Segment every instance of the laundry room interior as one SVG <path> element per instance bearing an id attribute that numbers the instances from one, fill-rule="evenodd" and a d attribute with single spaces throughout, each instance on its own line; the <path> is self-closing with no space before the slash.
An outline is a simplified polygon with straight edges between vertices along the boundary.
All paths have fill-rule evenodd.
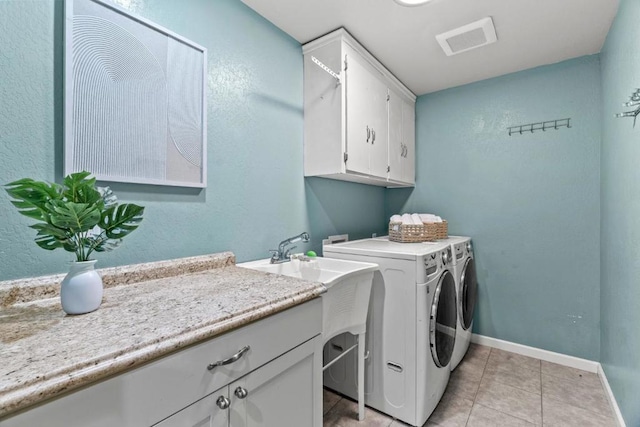
<path id="1" fill-rule="evenodd" d="M 265 259 L 291 236 L 289 249 L 312 256 L 375 263 L 362 252 L 325 248 L 328 236 L 348 236 L 348 242 L 387 237 L 394 214 L 434 214 L 446 221 L 448 236 L 469 236 L 478 286 L 470 348 L 487 363 L 510 352 L 538 360 L 537 408 L 519 415 L 490 396 L 482 403 L 481 374 L 472 395 L 444 395 L 450 411 L 434 409 L 439 419 L 414 416 L 411 421 L 367 403 L 365 418 L 358 425 L 357 351 L 353 350 L 353 392 L 324 388 L 325 411 L 307 426 L 408 425 L 608 425 L 640 426 L 640 220 L 640 125 L 635 125 L 640 106 L 640 1 L 632 0 L 565 1 L 433 0 L 411 7 L 398 0 L 183 0 L 0 0 L 0 186 L 0 334 L 0 361 L 29 359 L 28 346 L 18 345 L 25 335 L 46 344 L 48 326 L 112 311 L 106 279 L 103 305 L 93 313 L 70 317 L 59 310 L 49 317 L 28 317 L 12 295 L 17 284 L 42 276 L 65 275 L 73 258 L 64 251 L 44 251 L 33 242 L 32 219 L 18 215 L 6 185 L 25 177 L 61 184 L 65 175 L 66 104 L 67 4 L 82 1 L 115 4 L 119 10 L 142 17 L 205 48 L 206 186 L 175 186 L 104 180 L 121 201 L 144 205 L 144 222 L 116 251 L 97 253 L 99 270 L 229 252 L 233 252 L 233 264 Z M 309 111 L 321 98 L 308 102 L 308 70 L 322 80 L 323 90 L 349 91 L 343 51 L 326 60 L 308 45 L 342 27 L 342 50 L 353 38 L 359 46 L 353 50 L 386 69 L 381 75 L 415 106 L 415 177 L 393 181 L 357 172 L 349 172 L 344 141 L 338 141 L 339 173 L 308 173 L 308 132 L 345 132 L 344 111 L 334 114 L 336 124 L 322 118 L 311 131 Z M 592 374 L 601 395 L 582 395 L 546 412 L 545 408 L 545 363 L 553 363 Z M 448 57 L 434 36 L 491 16 L 497 41 Z M 60 389 L 43 401 L 26 399 L 22 406 L 1 399 L 0 427 L 24 426 L 19 418 L 72 395 Z M 0 396 L 22 381 L 1 369 Z M 440 256 L 435 242 L 409 241 L 399 248 L 430 247 Z M 486 407 L 515 421 L 491 422 Z M 39 332 L 12 335 L 12 328 L 28 324 Z M 421 343 L 418 329 L 410 339 L 414 346 Z M 406 249 L 420 265 L 423 254 Z M 149 366 L 150 356 L 130 366 Z M 606 402 L 606 413 L 592 410 L 602 402 Z M 371 302 L 369 316 L 382 308 Z M 451 389 L 456 373 L 446 373 Z M 329 152 L 321 139 L 319 153 Z M 337 414 L 339 404 L 349 415 Z M 99 381 L 120 371 L 108 371 Z M 431 358 L 428 343 L 422 352 Z"/>

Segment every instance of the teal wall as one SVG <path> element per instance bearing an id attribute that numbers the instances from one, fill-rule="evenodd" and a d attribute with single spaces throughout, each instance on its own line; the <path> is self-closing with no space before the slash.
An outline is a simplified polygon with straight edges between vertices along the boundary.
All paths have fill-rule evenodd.
<path id="1" fill-rule="evenodd" d="M 599 327 L 599 185 L 601 95 L 599 60 L 597 56 L 581 58 L 422 96 L 417 100 L 417 181 L 415 190 L 387 190 L 387 215 L 402 211 L 436 213 L 449 221 L 450 234 L 471 235 L 475 243 L 480 290 L 474 330 L 483 335 L 598 361 L 600 336 Z M 507 126 L 571 117 L 572 128 L 508 137 Z"/>
<path id="2" fill-rule="evenodd" d="M 280 240 L 305 230 L 311 233 L 312 241 L 298 249 L 321 249 L 321 240 L 329 234 L 350 233 L 355 239 L 384 231 L 384 189 L 343 182 L 303 178 L 303 79 L 301 45 L 237 0 L 136 0 L 128 2 L 130 10 L 206 47 L 208 51 L 208 189 L 202 190 L 120 184 L 110 185 L 121 200 L 139 203 L 146 206 L 144 223 L 115 251 L 99 255 L 99 266 L 103 267 L 233 250 L 240 261 L 264 257 Z M 63 0 L 0 1 L 0 180 L 2 184 L 26 176 L 49 181 L 60 181 L 62 172 L 62 94 Z M 66 271 L 72 255 L 63 251 L 46 252 L 33 243 L 34 231 L 28 228 L 29 220 L 19 215 L 3 191 L 0 195 L 0 280 L 62 272 Z"/>
<path id="3" fill-rule="evenodd" d="M 603 106 L 603 126 L 601 160 L 601 320 L 601 362 L 612 389 L 628 426 L 640 426 L 640 295 L 640 127 L 633 128 L 633 118 L 617 119 L 613 114 L 632 109 L 620 106 L 640 84 L 640 3 L 636 0 L 621 0 L 618 13 L 601 54 Z"/>

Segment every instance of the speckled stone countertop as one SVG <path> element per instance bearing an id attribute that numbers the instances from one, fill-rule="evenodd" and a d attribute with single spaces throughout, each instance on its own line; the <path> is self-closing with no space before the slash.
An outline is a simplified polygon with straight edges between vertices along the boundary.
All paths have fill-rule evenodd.
<path id="1" fill-rule="evenodd" d="M 207 339 L 317 297 L 326 290 L 323 284 L 264 273 L 235 266 L 235 257 L 231 252 L 212 255 L 99 270 L 106 285 L 102 305 L 96 312 L 71 317 L 62 311 L 58 297 L 60 276 L 0 282 L 0 419 L 8 414 L 139 365 L 191 344 Z"/>

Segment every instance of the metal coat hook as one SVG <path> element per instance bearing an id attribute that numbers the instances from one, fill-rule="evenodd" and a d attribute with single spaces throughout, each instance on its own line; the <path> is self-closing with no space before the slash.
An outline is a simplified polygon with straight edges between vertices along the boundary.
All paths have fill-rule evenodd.
<path id="1" fill-rule="evenodd" d="M 633 127 L 635 128 L 637 117 L 640 113 L 640 88 L 636 88 L 634 93 L 630 96 L 628 101 L 622 104 L 625 107 L 630 107 L 637 106 L 635 110 L 619 113 L 615 113 L 615 117 L 619 118 L 628 117 L 633 117 Z"/>
<path id="2" fill-rule="evenodd" d="M 549 129 L 553 129 L 557 130 L 563 127 L 570 128 L 572 127 L 570 123 L 571 118 L 567 118 L 561 119 L 547 121 L 515 126 L 508 127 L 508 133 L 510 137 L 515 133 L 519 133 L 521 136 L 523 132 L 528 132 L 533 133 L 541 130 L 545 132 Z"/>

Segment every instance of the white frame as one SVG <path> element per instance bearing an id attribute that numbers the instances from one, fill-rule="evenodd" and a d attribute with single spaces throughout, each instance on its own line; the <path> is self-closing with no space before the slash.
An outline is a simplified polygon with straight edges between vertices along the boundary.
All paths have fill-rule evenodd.
<path id="1" fill-rule="evenodd" d="M 85 0 L 101 5 L 145 26 L 196 49 L 203 53 L 202 88 L 202 156 L 201 179 L 199 183 L 193 182 L 140 178 L 122 179 L 99 174 L 93 174 L 97 179 L 102 181 L 115 182 L 198 188 L 207 188 L 207 100 L 206 96 L 207 86 L 207 49 L 147 19 L 136 15 L 117 5 L 106 0 Z M 74 82 L 72 70 L 73 64 L 72 42 L 73 38 L 73 0 L 65 0 L 64 51 L 64 174 L 67 175 L 76 171 L 71 168 L 72 161 L 69 148 L 73 142 L 73 128 L 72 124 L 73 112 L 73 86 Z"/>

